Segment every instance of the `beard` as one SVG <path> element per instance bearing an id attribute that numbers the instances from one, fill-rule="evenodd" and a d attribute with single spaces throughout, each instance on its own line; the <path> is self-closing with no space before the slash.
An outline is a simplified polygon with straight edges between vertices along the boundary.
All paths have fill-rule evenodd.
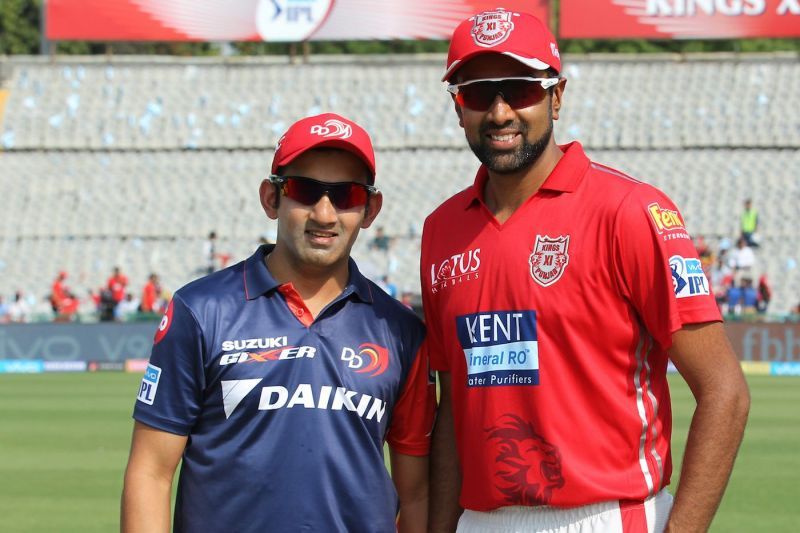
<path id="1" fill-rule="evenodd" d="M 494 150 L 488 146 L 487 132 L 491 129 L 496 129 L 497 125 L 484 124 L 480 127 L 479 140 L 475 142 L 467 139 L 471 149 L 478 159 L 490 170 L 499 174 L 510 174 L 515 173 L 530 166 L 537 161 L 547 146 L 552 136 L 553 130 L 552 110 L 548 114 L 548 126 L 541 136 L 532 142 L 528 140 L 528 126 L 523 122 L 507 124 L 519 131 L 523 140 L 521 146 L 510 152 Z"/>

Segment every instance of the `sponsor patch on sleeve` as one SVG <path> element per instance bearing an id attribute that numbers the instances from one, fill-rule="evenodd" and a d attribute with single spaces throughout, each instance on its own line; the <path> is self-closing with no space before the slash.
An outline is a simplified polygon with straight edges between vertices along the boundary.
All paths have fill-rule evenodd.
<path id="1" fill-rule="evenodd" d="M 684 222 L 679 212 L 675 210 L 661 207 L 658 203 L 650 203 L 647 208 L 650 217 L 658 234 L 662 235 L 664 241 L 679 239 L 691 239 L 686 230 Z"/>
<path id="2" fill-rule="evenodd" d="M 473 387 L 520 385 L 539 385 L 539 373 L 538 344 L 536 326 L 536 312 L 532 310 L 523 311 L 503 311 L 478 313 L 458 316 L 456 319 L 458 336 L 464 352 L 467 366 L 467 387 Z"/>
<path id="3" fill-rule="evenodd" d="M 677 298 L 682 298 L 706 295 L 710 295 L 709 283 L 702 268 L 700 260 L 695 258 L 687 258 L 676 255 L 669 259 L 674 291 Z"/>
<path id="4" fill-rule="evenodd" d="M 137 400 L 149 405 L 153 404 L 156 394 L 161 372 L 161 369 L 149 363 L 144 374 L 140 388 L 137 396 Z"/>

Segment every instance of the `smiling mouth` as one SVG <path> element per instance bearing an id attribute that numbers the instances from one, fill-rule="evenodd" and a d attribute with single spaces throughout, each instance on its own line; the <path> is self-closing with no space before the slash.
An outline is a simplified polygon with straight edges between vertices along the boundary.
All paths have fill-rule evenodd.
<path id="1" fill-rule="evenodd" d="M 501 142 L 508 142 L 512 140 L 516 137 L 517 133 L 510 133 L 508 134 L 499 135 L 493 134 L 489 134 L 488 136 L 491 140 Z"/>
<path id="2" fill-rule="evenodd" d="M 306 234 L 307 234 L 314 238 L 332 238 L 337 236 L 337 233 L 333 232 L 316 230 L 306 230 Z"/>

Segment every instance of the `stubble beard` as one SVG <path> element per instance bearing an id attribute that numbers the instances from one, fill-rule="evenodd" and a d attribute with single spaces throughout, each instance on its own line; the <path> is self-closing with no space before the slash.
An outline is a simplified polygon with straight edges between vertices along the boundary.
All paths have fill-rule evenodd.
<path id="1" fill-rule="evenodd" d="M 523 140 L 521 146 L 511 152 L 494 150 L 488 146 L 487 132 L 491 129 L 495 129 L 496 125 L 482 124 L 479 133 L 479 139 L 476 143 L 468 139 L 469 146 L 478 159 L 491 171 L 498 174 L 512 174 L 529 167 L 537 161 L 549 144 L 553 131 L 553 124 L 552 115 L 549 113 L 547 130 L 537 139 L 533 142 L 527 141 L 528 129 L 526 124 L 522 122 L 514 125 L 521 135 Z"/>

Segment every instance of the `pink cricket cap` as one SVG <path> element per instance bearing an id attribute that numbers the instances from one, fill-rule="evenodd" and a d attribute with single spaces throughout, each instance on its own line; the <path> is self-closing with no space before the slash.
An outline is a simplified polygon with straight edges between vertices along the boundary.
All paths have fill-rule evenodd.
<path id="1" fill-rule="evenodd" d="M 555 38 L 543 22 L 531 14 L 508 11 L 501 8 L 477 14 L 460 23 L 453 32 L 448 53 L 447 69 L 441 81 L 448 81 L 454 72 L 469 60 L 481 54 L 495 53 L 509 56 L 533 69 L 544 70 L 551 68 L 560 73 L 561 67 L 560 56 Z"/>
<path id="2" fill-rule="evenodd" d="M 362 160 L 370 170 L 371 176 L 369 183 L 374 184 L 376 169 L 374 152 L 370 137 L 364 129 L 353 121 L 333 113 L 326 113 L 304 118 L 294 123 L 279 140 L 272 163 L 271 172 L 276 175 L 279 167 L 285 166 L 289 164 L 303 153 L 313 148 L 326 147 L 338 148 L 352 153 Z"/>

